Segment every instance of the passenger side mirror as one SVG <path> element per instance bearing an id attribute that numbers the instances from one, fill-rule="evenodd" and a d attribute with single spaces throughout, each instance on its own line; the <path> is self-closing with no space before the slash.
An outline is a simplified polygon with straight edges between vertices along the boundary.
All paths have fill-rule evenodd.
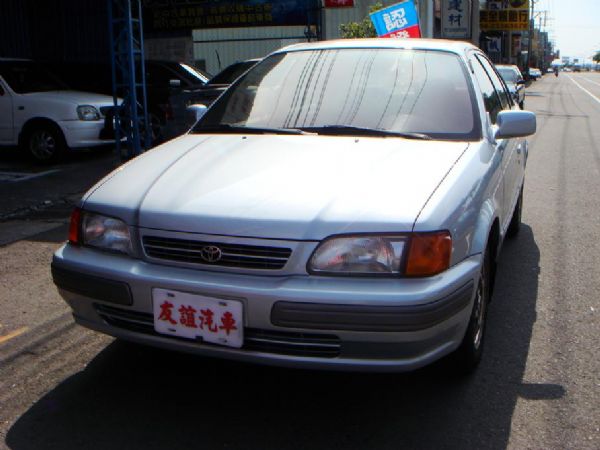
<path id="1" fill-rule="evenodd" d="M 529 111 L 524 111 L 506 110 L 498 113 L 496 121 L 497 129 L 494 136 L 495 139 L 500 139 L 529 136 L 536 132 L 536 117 L 534 113 Z"/>
<path id="2" fill-rule="evenodd" d="M 526 83 L 527 82 L 523 79 L 519 80 L 515 83 L 518 85 L 525 85 Z"/>

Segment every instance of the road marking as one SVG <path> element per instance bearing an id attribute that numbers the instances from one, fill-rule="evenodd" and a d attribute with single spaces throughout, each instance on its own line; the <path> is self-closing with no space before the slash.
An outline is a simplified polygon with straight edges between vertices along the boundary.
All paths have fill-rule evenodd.
<path id="1" fill-rule="evenodd" d="M 600 104 L 600 98 L 599 98 L 590 92 L 569 76 L 568 77 L 573 83 L 590 96 L 597 102 Z"/>
<path id="2" fill-rule="evenodd" d="M 58 172 L 62 169 L 55 169 L 37 173 L 19 172 L 14 172 L 0 171 L 0 182 L 4 181 L 5 182 L 16 182 L 28 180 L 44 176 L 53 173 Z"/>
<path id="3" fill-rule="evenodd" d="M 594 81 L 588 78 L 584 77 L 583 78 L 583 79 L 589 82 L 597 85 L 600 86 L 600 83 Z"/>
<path id="4" fill-rule="evenodd" d="M 4 336 L 0 336 L 0 344 L 2 344 L 10 340 L 11 339 L 16 337 L 26 332 L 29 328 L 30 327 L 22 327 Z"/>

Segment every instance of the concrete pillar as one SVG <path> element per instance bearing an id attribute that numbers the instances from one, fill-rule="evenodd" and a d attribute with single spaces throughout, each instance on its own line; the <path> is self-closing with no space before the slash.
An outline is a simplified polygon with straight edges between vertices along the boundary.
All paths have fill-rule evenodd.
<path id="1" fill-rule="evenodd" d="M 433 38 L 434 32 L 434 0 L 418 0 L 418 10 L 419 14 L 422 37 L 425 38 Z"/>

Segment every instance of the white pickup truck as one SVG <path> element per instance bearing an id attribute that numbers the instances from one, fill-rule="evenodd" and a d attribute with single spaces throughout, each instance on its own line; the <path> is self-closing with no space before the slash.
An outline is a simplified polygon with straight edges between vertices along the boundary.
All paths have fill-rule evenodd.
<path id="1" fill-rule="evenodd" d="M 110 144 L 113 138 L 109 135 L 103 136 L 105 114 L 113 107 L 113 99 L 109 96 L 85 92 L 71 91 L 59 80 L 38 64 L 29 60 L 0 58 L 0 145 L 20 145 L 36 162 L 47 163 L 56 161 L 67 148 L 75 149 Z"/>

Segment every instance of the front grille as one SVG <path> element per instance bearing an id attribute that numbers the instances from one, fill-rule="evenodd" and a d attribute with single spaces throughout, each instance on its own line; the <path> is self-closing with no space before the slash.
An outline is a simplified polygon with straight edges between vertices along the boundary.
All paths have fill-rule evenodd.
<path id="1" fill-rule="evenodd" d="M 244 328 L 244 343 L 242 350 L 253 351 L 294 356 L 333 358 L 339 356 L 341 348 L 340 339 L 336 335 L 275 331 L 250 328 Z M 139 333 L 164 337 L 170 339 L 181 339 L 189 342 L 188 339 L 164 335 L 156 332 L 154 327 L 152 314 L 122 309 L 94 303 L 94 308 L 104 321 L 112 326 Z"/>
<path id="2" fill-rule="evenodd" d="M 151 236 L 143 236 L 143 242 L 144 250 L 148 256 L 159 259 L 187 263 L 240 268 L 275 270 L 284 268 L 291 254 L 291 249 L 287 248 L 218 243 Z M 208 247 L 218 247 L 221 253 L 219 261 L 210 262 L 203 258 L 203 250 Z"/>

